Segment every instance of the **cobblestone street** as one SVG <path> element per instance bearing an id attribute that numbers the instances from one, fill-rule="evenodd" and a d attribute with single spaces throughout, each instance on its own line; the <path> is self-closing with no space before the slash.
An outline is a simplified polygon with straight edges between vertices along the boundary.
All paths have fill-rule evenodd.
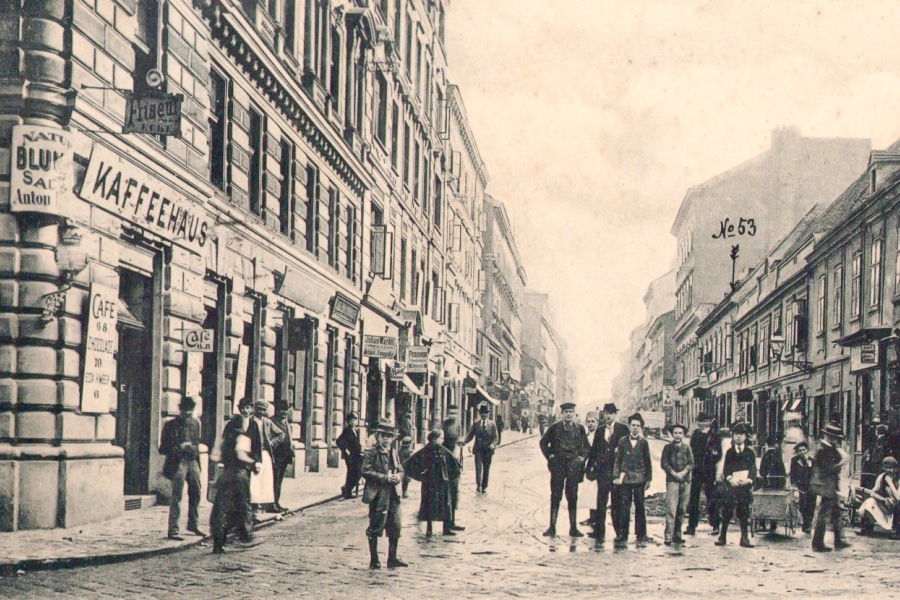
<path id="1" fill-rule="evenodd" d="M 412 483 L 410 498 L 404 502 L 404 531 L 399 556 L 412 564 L 409 569 L 369 571 L 365 535 L 366 509 L 358 500 L 335 502 L 308 511 L 257 533 L 258 545 L 243 550 L 230 545 L 223 556 L 213 556 L 208 545 L 172 555 L 107 566 L 34 573 L 0 580 L 0 596 L 23 598 L 74 597 L 261 597 L 270 593 L 291 597 L 333 598 L 367 593 L 374 598 L 453 597 L 533 597 L 624 593 L 648 596 L 712 594 L 723 596 L 777 597 L 793 592 L 845 598 L 897 587 L 895 566 L 900 545 L 892 540 L 849 537 L 854 547 L 839 554 L 815 555 L 809 550 L 809 539 L 799 532 L 794 538 L 756 536 L 756 549 L 739 549 L 736 536 L 725 549 L 716 548 L 706 526 L 679 551 L 662 545 L 663 527 L 661 518 L 651 518 L 649 529 L 655 543 L 639 548 L 631 540 L 627 547 L 614 548 L 611 539 L 600 547 L 587 537 L 574 541 L 565 535 L 551 540 L 541 536 L 548 514 L 549 477 L 534 437 L 500 449 L 493 464 L 489 495 L 480 498 L 474 494 L 472 459 L 467 455 L 459 522 L 468 528 L 453 539 L 437 535 L 428 539 L 416 521 L 419 485 Z M 587 518 L 588 502 L 583 498 L 580 518 Z M 559 530 L 564 532 L 565 510 L 561 513 Z M 661 444 L 653 443 L 656 464 Z M 386 539 L 379 550 L 386 552 Z"/>

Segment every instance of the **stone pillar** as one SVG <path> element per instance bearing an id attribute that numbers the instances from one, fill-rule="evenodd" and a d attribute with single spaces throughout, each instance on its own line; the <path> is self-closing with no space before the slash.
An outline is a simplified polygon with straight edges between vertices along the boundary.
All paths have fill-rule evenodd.
<path id="1" fill-rule="evenodd" d="M 323 320 L 320 318 L 314 331 L 315 338 L 312 345 L 315 350 L 315 354 L 312 368 L 313 372 L 312 399 L 312 414 L 308 416 L 311 420 L 310 435 L 306 447 L 306 462 L 307 470 L 313 472 L 321 472 L 325 467 L 327 455 L 327 446 L 325 430 L 326 398 L 326 374 L 327 332 Z"/>

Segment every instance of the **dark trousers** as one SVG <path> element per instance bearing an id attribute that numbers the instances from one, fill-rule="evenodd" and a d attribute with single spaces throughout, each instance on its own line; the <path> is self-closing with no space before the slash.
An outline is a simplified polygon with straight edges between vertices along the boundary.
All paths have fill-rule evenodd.
<path id="1" fill-rule="evenodd" d="M 814 524 L 812 542 L 813 547 L 823 546 L 827 525 L 830 521 L 834 534 L 834 539 L 835 543 L 839 543 L 843 541 L 843 532 L 842 511 L 837 498 L 828 498 L 819 496 L 817 500 L 814 517 Z"/>
<path id="2" fill-rule="evenodd" d="M 400 538 L 402 526 L 401 506 L 400 499 L 395 490 L 382 490 L 378 495 L 369 505 L 369 526 L 366 531 L 367 537 L 380 537 L 386 533 L 389 538 Z"/>
<path id="3" fill-rule="evenodd" d="M 451 513 L 450 525 L 456 525 L 456 514 L 458 506 L 459 494 L 459 489 L 460 477 L 452 477 L 449 481 L 449 494 Z"/>
<path id="4" fill-rule="evenodd" d="M 707 478 L 703 484 L 703 489 L 706 502 L 708 520 L 713 529 L 718 529 L 720 524 L 719 511 L 719 492 L 714 478 Z"/>
<path id="5" fill-rule="evenodd" d="M 619 486 L 618 493 L 621 499 L 618 536 L 625 539 L 629 534 L 631 513 L 631 505 L 634 504 L 635 510 L 635 533 L 638 538 L 646 537 L 645 489 L 645 483 L 638 483 L 636 484 L 623 484 Z"/>
<path id="6" fill-rule="evenodd" d="M 488 448 L 484 449 L 474 449 L 476 478 L 476 487 L 482 490 L 486 490 L 488 486 L 489 476 L 493 453 L 493 449 Z"/>
<path id="7" fill-rule="evenodd" d="M 191 459 L 182 459 L 179 463 L 177 470 L 172 479 L 171 496 L 168 526 L 168 533 L 174 535 L 179 533 L 180 506 L 186 482 L 188 489 L 188 531 L 198 529 L 198 508 L 201 494 L 200 467 L 198 461 Z"/>
<path id="8" fill-rule="evenodd" d="M 611 514 L 613 529 L 616 535 L 619 536 L 619 508 L 620 502 L 617 501 L 617 496 L 616 489 L 611 479 L 602 476 L 597 479 L 596 517 L 596 527 L 598 539 L 605 539 L 607 509 L 612 499 Z"/>
<path id="9" fill-rule="evenodd" d="M 699 508 L 701 491 L 703 487 L 703 479 L 701 473 L 693 472 L 690 487 L 690 491 L 688 509 L 688 530 L 692 531 L 695 530 L 699 522 Z"/>
<path id="10" fill-rule="evenodd" d="M 808 492 L 800 491 L 799 496 L 799 509 L 802 519 L 802 527 L 803 531 L 810 531 L 815 510 L 816 502 L 816 496 Z"/>
<path id="11" fill-rule="evenodd" d="M 352 497 L 354 489 L 356 489 L 359 483 L 362 473 L 362 458 L 349 458 L 345 459 L 346 471 L 346 476 L 345 483 L 342 489 L 344 497 L 348 498 Z"/>
<path id="12" fill-rule="evenodd" d="M 253 526 L 253 512 L 250 502 L 250 470 L 243 468 L 226 468 L 219 476 L 214 506 L 211 516 L 211 526 L 215 546 L 224 546 L 228 531 L 233 527 L 237 527 L 239 536 L 244 541 L 251 539 Z"/>
<path id="13" fill-rule="evenodd" d="M 733 516 L 737 516 L 740 526 L 742 536 L 747 535 L 751 513 L 752 497 L 752 490 L 749 485 L 742 487 L 726 487 L 725 496 L 721 505 L 721 527 L 722 535 L 724 535 L 728 527 Z"/>
<path id="14" fill-rule="evenodd" d="M 280 460 L 276 460 L 273 465 L 274 485 L 274 493 L 275 505 L 278 506 L 280 501 L 283 480 L 290 461 L 282 459 Z"/>
<path id="15" fill-rule="evenodd" d="M 570 473 L 566 473 L 566 469 L 553 469 L 551 472 L 551 507 L 557 507 L 560 505 L 564 492 L 568 505 L 570 511 L 577 509 L 578 491 L 579 480 Z"/>

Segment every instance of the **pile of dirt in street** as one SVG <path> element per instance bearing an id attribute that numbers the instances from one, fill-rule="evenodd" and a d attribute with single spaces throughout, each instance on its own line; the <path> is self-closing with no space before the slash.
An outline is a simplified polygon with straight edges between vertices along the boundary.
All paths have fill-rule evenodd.
<path id="1" fill-rule="evenodd" d="M 658 493 L 646 497 L 645 502 L 645 509 L 647 517 L 665 517 L 665 493 Z M 701 493 L 699 515 L 705 515 L 705 499 Z"/>

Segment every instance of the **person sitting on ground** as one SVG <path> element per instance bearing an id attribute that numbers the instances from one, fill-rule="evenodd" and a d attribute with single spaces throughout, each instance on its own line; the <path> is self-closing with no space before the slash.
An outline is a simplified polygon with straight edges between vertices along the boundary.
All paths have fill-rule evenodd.
<path id="1" fill-rule="evenodd" d="M 900 481 L 898 481 L 898 461 L 889 455 L 882 460 L 882 472 L 877 476 L 873 489 L 864 489 L 863 493 L 867 497 L 860 507 L 861 521 L 860 535 L 868 535 L 872 533 L 876 524 L 886 530 L 893 530 L 896 537 L 900 540 Z"/>
<path id="2" fill-rule="evenodd" d="M 427 523 L 426 537 L 432 535 L 433 521 L 443 521 L 443 535 L 448 536 L 456 535 L 451 528 L 453 517 L 450 490 L 450 483 L 453 478 L 459 478 L 460 466 L 456 458 L 443 444 L 444 432 L 440 429 L 435 429 L 428 433 L 428 444 L 416 452 L 404 462 L 403 466 L 405 475 L 422 483 L 418 519 Z"/>

